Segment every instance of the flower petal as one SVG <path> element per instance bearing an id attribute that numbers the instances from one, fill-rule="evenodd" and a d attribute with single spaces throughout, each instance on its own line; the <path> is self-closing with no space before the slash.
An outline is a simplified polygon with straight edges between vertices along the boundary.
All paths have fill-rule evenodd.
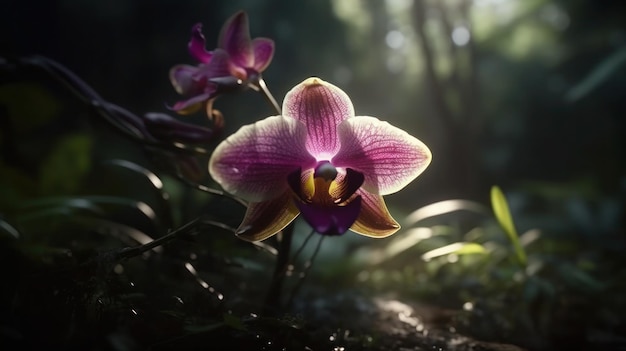
<path id="1" fill-rule="evenodd" d="M 198 90 L 198 81 L 193 78 L 198 72 L 200 68 L 188 65 L 181 65 L 183 64 L 174 66 L 170 69 L 169 76 L 171 82 L 176 92 L 182 95 L 186 95 Z"/>
<path id="2" fill-rule="evenodd" d="M 193 113 L 199 110 L 204 102 L 212 98 L 213 93 L 204 93 L 206 94 L 201 94 L 193 97 L 189 99 L 176 102 L 170 109 L 180 114 L 185 115 Z"/>
<path id="3" fill-rule="evenodd" d="M 322 206 L 311 203 L 296 201 L 296 205 L 300 211 L 303 217 L 316 232 L 325 235 L 340 235 L 346 232 L 353 224 L 359 215 L 361 208 L 361 197 L 358 196 L 344 206 Z"/>
<path id="4" fill-rule="evenodd" d="M 350 229 L 353 232 L 366 236 L 377 238 L 383 238 L 392 235 L 400 229 L 400 226 L 389 213 L 383 198 L 379 195 L 372 194 L 361 189 L 356 193 L 361 195 L 362 201 L 361 210 L 359 216 Z"/>
<path id="5" fill-rule="evenodd" d="M 273 40 L 266 38 L 255 38 L 252 42 L 252 47 L 254 58 L 254 63 L 253 68 L 259 73 L 265 70 L 270 63 L 273 57 L 274 53 L 274 49 L 275 45 Z"/>
<path id="6" fill-rule="evenodd" d="M 228 192 L 252 202 L 258 202 L 268 200 L 276 197 L 287 189 L 287 176 L 299 168 L 312 168 L 316 161 L 307 151 L 304 144 L 306 132 L 305 126 L 295 120 L 279 116 L 273 116 L 249 125 L 244 126 L 217 146 L 209 162 L 209 171 L 214 180 L 218 183 Z"/>
<path id="7" fill-rule="evenodd" d="M 347 200 L 360 188 L 364 181 L 364 177 L 362 173 L 355 171 L 348 167 L 345 172 L 346 173 L 340 172 L 332 184 L 329 190 L 331 196 L 335 201 L 337 203 L 341 203 Z"/>
<path id="8" fill-rule="evenodd" d="M 363 173 L 365 177 L 364 188 L 371 193 L 385 195 L 399 191 L 424 171 L 431 161 L 431 153 L 427 146 L 419 140 L 400 129 L 373 117 L 355 117 L 344 122 L 340 125 L 338 131 L 341 148 L 331 162 L 337 167 L 349 167 Z"/>
<path id="9" fill-rule="evenodd" d="M 337 126 L 345 120 L 354 116 L 354 108 L 347 94 L 337 87 L 318 78 L 313 77 L 306 79 L 287 93 L 283 103 L 283 115 L 302 121 L 307 127 L 308 132 L 306 145 L 309 152 L 319 160 L 330 159 L 339 149 L 340 145 L 337 135 Z"/>
<path id="10" fill-rule="evenodd" d="M 204 63 L 208 63 L 211 59 L 212 53 L 207 51 L 205 47 L 205 38 L 202 32 L 202 23 L 198 23 L 192 27 L 192 33 L 191 38 L 188 44 L 188 49 L 191 56 L 199 62 Z"/>
<path id="11" fill-rule="evenodd" d="M 293 202 L 291 194 L 287 191 L 277 198 L 267 201 L 249 204 L 243 220 L 236 232 L 237 236 L 248 241 L 260 241 L 268 238 L 274 235 L 283 229 L 296 218 L 299 213 Z"/>
<path id="12" fill-rule="evenodd" d="M 299 167 L 297 170 L 287 175 L 287 182 L 290 188 L 293 192 L 300 200 L 309 202 L 314 193 L 314 185 L 313 170 L 308 170 L 303 173 Z"/>
<path id="13" fill-rule="evenodd" d="M 222 49 L 215 49 L 212 54 L 213 55 L 211 60 L 209 63 L 199 66 L 200 70 L 197 74 L 205 76 L 209 79 L 217 77 L 223 77 L 230 76 L 230 72 L 229 68 L 230 62 L 228 53 Z"/>
<path id="14" fill-rule="evenodd" d="M 254 63 L 254 56 L 252 50 L 247 14 L 243 11 L 239 11 L 230 18 L 224 25 L 221 30 L 219 37 L 218 46 L 226 51 L 230 55 L 232 62 L 241 67 L 252 67 Z"/>

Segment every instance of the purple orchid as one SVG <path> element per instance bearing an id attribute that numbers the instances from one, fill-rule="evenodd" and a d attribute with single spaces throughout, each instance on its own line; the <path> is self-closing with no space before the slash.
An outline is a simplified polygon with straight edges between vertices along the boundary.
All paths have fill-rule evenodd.
<path id="1" fill-rule="evenodd" d="M 374 117 L 356 116 L 351 100 L 341 89 L 318 78 L 308 78 L 288 92 L 283 102 L 283 113 L 245 126 L 218 145 L 209 161 L 209 171 L 214 180 L 228 192 L 250 202 L 244 218 L 237 231 L 237 236 L 250 241 L 263 240 L 279 232 L 300 214 L 319 233 L 329 235 L 343 234 L 349 229 L 360 234 L 373 237 L 387 237 L 401 228 L 388 211 L 382 196 L 399 191 L 424 171 L 431 161 L 431 153 L 424 144 L 404 131 Z"/>
<path id="2" fill-rule="evenodd" d="M 240 11 L 232 16 L 223 26 L 219 35 L 218 48 L 213 51 L 207 51 L 205 47 L 205 38 L 202 32 L 202 25 L 199 23 L 193 26 L 192 33 L 188 46 L 191 56 L 199 62 L 198 66 L 184 65 L 176 65 L 170 71 L 170 80 L 176 91 L 189 98 L 176 103 L 171 109 L 182 114 L 192 113 L 198 110 L 205 102 L 209 102 L 222 91 L 232 89 L 245 88 L 249 82 L 255 82 L 260 78 L 260 74 L 267 68 L 272 59 L 274 52 L 274 42 L 267 38 L 250 38 L 247 13 Z M 209 105 L 206 111 L 211 111 Z"/>

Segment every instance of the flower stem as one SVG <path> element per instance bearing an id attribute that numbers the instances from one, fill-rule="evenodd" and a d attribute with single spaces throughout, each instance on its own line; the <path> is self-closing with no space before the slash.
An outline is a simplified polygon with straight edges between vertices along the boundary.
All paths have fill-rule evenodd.
<path id="1" fill-rule="evenodd" d="M 170 242 L 174 240 L 178 237 L 185 234 L 189 234 L 190 231 L 194 229 L 197 223 L 203 219 L 198 217 L 166 235 L 145 244 L 138 246 L 124 249 L 117 253 L 117 259 L 122 260 L 138 256 L 154 248 L 165 244 Z"/>
<path id="2" fill-rule="evenodd" d="M 264 308 L 267 313 L 277 312 L 280 308 L 281 292 L 284 279 L 289 263 L 289 256 L 293 234 L 294 222 L 291 222 L 279 235 L 279 244 L 276 261 L 269 289 L 266 296 Z"/>
<path id="3" fill-rule="evenodd" d="M 285 274 L 288 268 L 294 225 L 293 221 L 277 236 L 278 240 L 278 246 L 276 262 L 269 289 L 266 296 L 264 308 L 267 313 L 272 313 L 280 310 L 281 292 Z M 261 91 L 265 98 L 279 115 L 282 113 L 281 108 L 267 86 L 263 78 L 259 76 L 251 85 L 254 90 Z"/>
<path id="4" fill-rule="evenodd" d="M 301 274 L 299 279 L 296 284 L 293 288 L 286 305 L 288 308 L 292 305 L 294 298 L 304 282 L 305 279 L 309 270 L 312 266 L 315 259 L 320 250 L 323 241 L 325 236 L 321 235 L 317 245 L 311 258 L 305 264 L 305 266 Z"/>
<path id="5" fill-rule="evenodd" d="M 276 112 L 280 115 L 281 113 L 281 109 L 278 103 L 269 90 L 263 78 L 259 77 L 257 81 L 255 82 L 257 87 L 259 87 L 263 93 L 264 96 L 268 102 L 272 105 Z"/>

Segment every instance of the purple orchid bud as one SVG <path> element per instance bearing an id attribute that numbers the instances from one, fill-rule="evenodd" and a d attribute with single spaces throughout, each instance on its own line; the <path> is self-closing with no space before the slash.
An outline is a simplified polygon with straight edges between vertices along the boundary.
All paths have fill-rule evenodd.
<path id="1" fill-rule="evenodd" d="M 166 114 L 160 113 L 148 113 L 142 116 L 147 130 L 155 139 L 163 141 L 177 141 L 182 143 L 191 144 L 207 143 L 213 140 L 215 134 L 213 130 L 192 124 L 182 122 Z"/>

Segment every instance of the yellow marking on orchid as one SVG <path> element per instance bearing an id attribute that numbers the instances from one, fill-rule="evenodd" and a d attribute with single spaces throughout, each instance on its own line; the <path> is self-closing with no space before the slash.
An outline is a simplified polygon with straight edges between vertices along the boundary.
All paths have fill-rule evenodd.
<path id="1" fill-rule="evenodd" d="M 310 77 L 302 82 L 301 84 L 305 86 L 321 85 L 325 82 L 320 79 L 316 77 Z"/>
<path id="2" fill-rule="evenodd" d="M 311 200 L 315 203 L 320 205 L 329 206 L 335 205 L 333 199 L 330 195 L 329 189 L 334 181 L 330 180 L 326 180 L 325 178 L 321 177 L 315 177 L 314 180 L 315 186 L 313 198 Z"/>

